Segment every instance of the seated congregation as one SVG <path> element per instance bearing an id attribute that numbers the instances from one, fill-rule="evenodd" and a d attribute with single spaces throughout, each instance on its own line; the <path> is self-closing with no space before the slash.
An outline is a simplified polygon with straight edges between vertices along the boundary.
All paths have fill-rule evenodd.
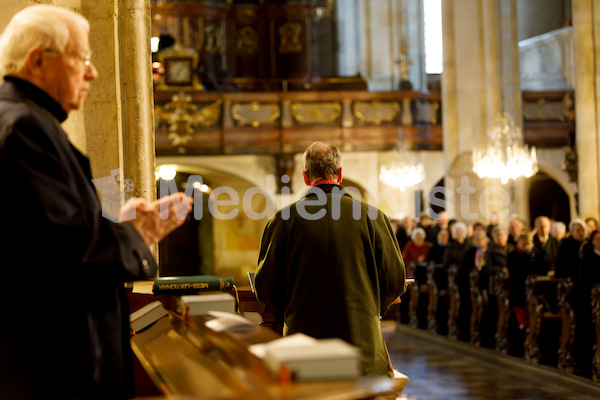
<path id="1" fill-rule="evenodd" d="M 410 218 L 392 220 L 407 269 L 407 277 L 417 279 L 402 297 L 402 302 L 389 311 L 385 318 L 395 318 L 398 322 L 513 356 L 522 357 L 533 363 L 553 366 L 563 371 L 600 381 L 600 236 L 595 218 L 571 220 L 568 229 L 563 222 L 553 222 L 545 216 L 536 217 L 532 230 L 527 230 L 524 220 L 517 217 L 511 218 L 508 228 L 501 227 L 493 217 L 488 226 L 477 222 L 469 226 L 462 222 L 448 219 L 445 212 L 440 212 L 437 224 L 424 213 L 418 222 Z"/>

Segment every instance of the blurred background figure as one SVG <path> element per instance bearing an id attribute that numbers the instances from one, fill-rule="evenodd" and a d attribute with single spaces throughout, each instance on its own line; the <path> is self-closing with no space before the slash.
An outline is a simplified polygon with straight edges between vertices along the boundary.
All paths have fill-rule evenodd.
<path id="1" fill-rule="evenodd" d="M 568 234 L 561 240 L 558 246 L 555 273 L 555 277 L 565 278 L 569 278 L 574 282 L 579 282 L 579 270 L 582 247 L 585 241 L 587 234 L 587 226 L 584 220 L 578 218 L 571 221 Z"/>
<path id="2" fill-rule="evenodd" d="M 524 220 L 517 216 L 513 216 L 509 221 L 508 230 L 509 235 L 508 239 L 508 243 L 516 246 L 517 240 L 523 231 L 525 224 Z"/>
<path id="3" fill-rule="evenodd" d="M 555 271 L 556 254 L 558 245 L 556 239 L 550 236 L 551 224 L 549 218 L 545 216 L 540 216 L 535 219 L 534 226 L 535 226 L 534 230 L 533 243 L 535 255 L 535 266 L 536 272 L 540 275 L 548 275 L 548 271 Z"/>
<path id="4" fill-rule="evenodd" d="M 444 254 L 447 248 L 449 241 L 449 237 L 450 237 L 449 233 L 447 229 L 443 229 L 438 232 L 436 241 L 433 245 L 429 252 L 429 261 L 433 262 L 440 265 L 443 261 Z"/>
<path id="5" fill-rule="evenodd" d="M 429 251 L 432 245 L 431 243 L 425 240 L 425 230 L 420 227 L 416 227 L 412 232 L 411 239 L 406 245 L 402 254 L 405 264 L 405 265 L 409 265 L 412 261 L 412 263 L 423 263 L 428 261 Z"/>
<path id="6" fill-rule="evenodd" d="M 566 233 L 566 226 L 563 222 L 559 221 L 556 221 L 552 223 L 550 234 L 557 242 L 560 242 L 564 237 Z"/>

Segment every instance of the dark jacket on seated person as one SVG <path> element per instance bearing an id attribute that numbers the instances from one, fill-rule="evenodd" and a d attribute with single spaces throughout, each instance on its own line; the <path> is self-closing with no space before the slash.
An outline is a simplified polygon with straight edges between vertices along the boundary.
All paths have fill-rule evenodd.
<path id="1" fill-rule="evenodd" d="M 452 265 L 460 265 L 462 264 L 465 253 L 469 248 L 469 246 L 466 241 L 461 244 L 454 240 L 451 240 L 448 245 L 444 253 L 443 262 L 445 268 L 448 269 Z"/>
<path id="2" fill-rule="evenodd" d="M 537 234 L 533 239 L 535 258 L 535 269 L 537 274 L 542 275 L 547 275 L 549 271 L 555 269 L 556 255 L 558 244 L 555 238 L 549 236 L 546 242 L 543 244 Z"/>
<path id="3" fill-rule="evenodd" d="M 581 251 L 582 243 L 571 236 L 566 236 L 560 243 L 558 247 L 556 262 L 555 277 L 565 278 L 569 278 L 574 282 L 579 282 L 580 278 L 579 274 L 580 270 L 579 268 L 581 261 Z"/>

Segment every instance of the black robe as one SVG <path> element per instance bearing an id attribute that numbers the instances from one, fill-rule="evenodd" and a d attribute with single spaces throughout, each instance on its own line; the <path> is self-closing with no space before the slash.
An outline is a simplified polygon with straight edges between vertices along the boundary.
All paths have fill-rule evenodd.
<path id="1" fill-rule="evenodd" d="M 263 236 L 255 279 L 256 295 L 259 300 L 284 316 L 284 334 L 302 333 L 317 338 L 340 338 L 358 347 L 361 351 L 361 374 L 385 376 L 388 372 L 388 359 L 380 325 L 380 317 L 397 297 L 405 291 L 405 267 L 390 223 L 383 213 L 371 206 L 374 219 L 369 218 L 367 204 L 353 199 L 337 185 L 320 185 L 311 189 L 303 199 L 278 212 L 266 227 Z M 324 201 L 316 206 L 319 190 Z M 319 212 L 323 214 L 318 218 L 306 218 Z M 359 216 L 355 219 L 352 211 L 358 211 Z"/>
<path id="2" fill-rule="evenodd" d="M 0 167 L 3 185 L 0 191 L 0 207 L 3 223 L 0 236 L 0 280 L 4 288 L 0 291 L 0 303 L 4 307 L 0 324 L 0 397 L 8 399 L 121 399 L 132 394 L 131 351 L 129 344 L 129 313 L 123 282 L 155 276 L 157 267 L 149 248 L 133 226 L 128 223 L 118 224 L 102 216 L 101 206 L 91 182 L 90 168 L 87 158 L 71 145 L 61 125 L 67 115 L 57 102 L 33 84 L 7 76 L 0 90 Z"/>

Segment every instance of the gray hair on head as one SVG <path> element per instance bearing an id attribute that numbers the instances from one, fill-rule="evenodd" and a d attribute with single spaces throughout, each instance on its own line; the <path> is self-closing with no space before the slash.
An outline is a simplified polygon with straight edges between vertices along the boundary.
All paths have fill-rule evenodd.
<path id="1" fill-rule="evenodd" d="M 81 15 L 61 7 L 44 4 L 39 4 L 25 8 L 16 14 L 11 20 L 0 37 L 0 77 L 20 72 L 24 66 L 30 52 L 35 49 L 49 49 L 61 52 L 65 51 L 72 29 L 77 28 L 87 33 L 89 32 L 89 22 Z"/>
<path id="2" fill-rule="evenodd" d="M 421 235 L 424 240 L 426 237 L 426 233 L 424 229 L 420 227 L 414 228 L 411 234 L 411 239 L 414 241 L 417 235 Z"/>
<path id="3" fill-rule="evenodd" d="M 314 178 L 322 178 L 326 179 L 339 176 L 339 172 L 341 167 L 341 154 L 337 146 L 317 141 L 311 144 L 305 151 L 303 156 L 304 160 L 304 170 L 309 177 Z"/>
<path id="4" fill-rule="evenodd" d="M 467 235 L 467 227 L 464 223 L 459 221 L 452 226 L 452 235 L 453 237 L 457 237 L 458 235 L 458 231 L 462 231 L 465 236 Z"/>

